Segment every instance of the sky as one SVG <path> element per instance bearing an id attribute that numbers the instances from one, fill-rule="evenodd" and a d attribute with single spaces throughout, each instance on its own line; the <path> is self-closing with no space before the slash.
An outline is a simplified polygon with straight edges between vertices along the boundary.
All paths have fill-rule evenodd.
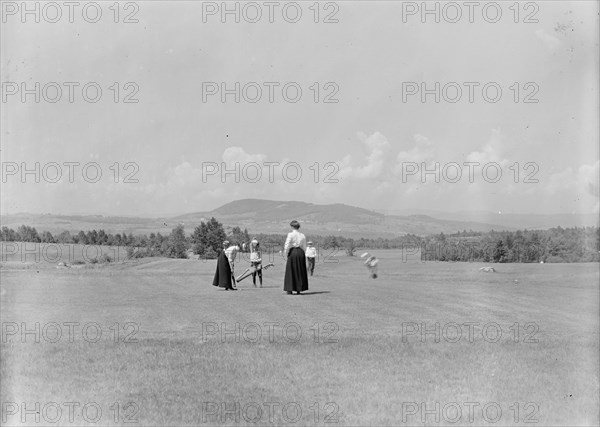
<path id="1" fill-rule="evenodd" d="M 591 213 L 599 211 L 599 26 L 597 1 L 500 2 L 477 2 L 471 11 L 463 2 L 426 2 L 431 13 L 423 13 L 422 2 L 365 1 L 319 2 L 227 2 L 230 13 L 223 15 L 222 2 L 161 1 L 123 2 L 116 9 L 112 2 L 82 2 L 72 11 L 60 1 L 53 8 L 31 1 L 32 14 L 23 13 L 21 2 L 2 2 L 1 55 L 1 151 L 2 171 L 1 212 L 156 216 L 211 210 L 234 200 L 249 198 L 347 204 L 373 210 L 428 209 L 442 211 L 488 211 L 512 213 Z"/>

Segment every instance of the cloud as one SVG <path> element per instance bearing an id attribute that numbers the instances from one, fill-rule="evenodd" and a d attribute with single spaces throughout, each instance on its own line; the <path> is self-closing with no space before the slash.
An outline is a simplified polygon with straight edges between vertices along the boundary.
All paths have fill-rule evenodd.
<path id="1" fill-rule="evenodd" d="M 184 161 L 173 169 L 169 174 L 170 178 L 169 183 L 179 187 L 183 187 L 194 183 L 202 180 L 202 173 L 200 169 L 194 168 L 188 161 Z"/>
<path id="2" fill-rule="evenodd" d="M 223 161 L 229 165 L 230 164 L 239 163 L 243 165 L 244 164 L 253 162 L 261 164 L 266 160 L 266 155 L 262 154 L 250 154 L 245 151 L 242 147 L 233 146 L 225 149 L 222 155 Z"/>
<path id="3" fill-rule="evenodd" d="M 599 212 L 599 203 L 600 191 L 598 183 L 600 179 L 600 161 L 594 162 L 596 163 L 583 165 L 576 169 L 570 167 L 549 176 L 547 185 L 544 188 L 544 193 L 559 200 L 568 200 L 576 205 L 584 211 L 588 211 Z"/>
<path id="4" fill-rule="evenodd" d="M 414 147 L 410 150 L 400 151 L 396 157 L 398 164 L 412 162 L 416 163 L 427 162 L 434 160 L 436 153 L 435 145 L 425 136 L 416 133 L 413 138 L 415 143 Z"/>
<path id="5" fill-rule="evenodd" d="M 492 129 L 492 133 L 489 139 L 479 150 L 473 151 L 467 155 L 467 161 L 472 162 L 477 162 L 483 165 L 483 164 L 495 162 L 503 166 L 507 165 L 509 162 L 503 155 L 506 145 L 502 133 L 499 129 Z"/>
<path id="6" fill-rule="evenodd" d="M 548 33 L 542 29 L 539 29 L 535 31 L 536 36 L 542 41 L 549 50 L 553 51 L 557 49 L 561 45 L 561 41 L 556 37 Z"/>
<path id="7" fill-rule="evenodd" d="M 381 177 L 389 167 L 386 163 L 391 146 L 386 137 L 379 132 L 375 131 L 372 135 L 368 136 L 362 133 L 358 133 L 358 137 L 362 141 L 364 149 L 367 153 L 364 164 L 357 164 L 350 155 L 345 156 L 338 164 L 340 165 L 340 177 L 347 179 L 355 179 L 359 180 L 370 179 L 375 179 Z"/>

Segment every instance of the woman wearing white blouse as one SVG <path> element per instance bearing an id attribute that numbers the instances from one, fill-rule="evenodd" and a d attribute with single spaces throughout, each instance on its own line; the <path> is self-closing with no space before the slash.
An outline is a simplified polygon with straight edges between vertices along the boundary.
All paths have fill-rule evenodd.
<path id="1" fill-rule="evenodd" d="M 284 289 L 289 295 L 293 292 L 299 293 L 308 290 L 308 277 L 306 269 L 305 253 L 306 247 L 306 237 L 297 230 L 301 227 L 298 221 L 294 220 L 290 224 L 292 231 L 288 233 L 284 247 L 284 252 L 287 256 L 287 260 L 284 281 Z"/>

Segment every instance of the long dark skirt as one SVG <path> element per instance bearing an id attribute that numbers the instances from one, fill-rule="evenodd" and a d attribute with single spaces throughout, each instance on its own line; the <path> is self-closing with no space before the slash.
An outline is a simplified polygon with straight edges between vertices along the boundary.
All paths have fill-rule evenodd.
<path id="1" fill-rule="evenodd" d="M 213 286 L 217 286 L 223 288 L 229 289 L 233 288 L 232 283 L 232 274 L 228 259 L 224 252 L 225 251 L 221 251 L 218 257 L 217 262 L 217 266 L 213 281 Z"/>
<path id="2" fill-rule="evenodd" d="M 305 253 L 302 248 L 292 248 L 288 254 L 284 282 L 284 291 L 288 291 L 299 292 L 308 290 L 308 278 L 306 268 Z"/>

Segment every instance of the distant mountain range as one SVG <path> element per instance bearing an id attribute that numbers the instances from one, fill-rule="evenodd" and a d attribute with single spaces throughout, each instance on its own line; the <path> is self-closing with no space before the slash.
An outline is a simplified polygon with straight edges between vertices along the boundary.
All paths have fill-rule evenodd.
<path id="1" fill-rule="evenodd" d="M 461 212 L 447 213 L 432 211 L 377 211 L 341 204 L 317 204 L 295 201 L 279 201 L 256 199 L 243 199 L 226 204 L 212 211 L 190 213 L 173 217 L 155 218 L 91 215 L 77 215 L 27 214 L 1 215 L 0 220 L 1 224 L 15 229 L 22 224 L 33 226 L 40 231 L 46 230 L 55 233 L 65 230 L 76 233 L 80 230 L 103 229 L 107 232 L 118 233 L 148 234 L 152 232 L 167 233 L 180 222 L 189 234 L 200 222 L 214 217 L 228 227 L 239 226 L 243 229 L 247 228 L 250 233 L 284 233 L 288 231 L 290 219 L 298 219 L 305 234 L 329 234 L 353 237 L 393 237 L 410 233 L 420 235 L 436 234 L 442 232 L 447 234 L 465 230 L 479 231 L 529 229 L 544 229 L 560 226 L 565 227 L 598 225 L 598 217 L 594 215 L 571 215 L 567 214 L 547 215 L 503 214 L 488 212 Z"/>
<path id="2" fill-rule="evenodd" d="M 232 202 L 222 206 L 211 212 L 205 213 L 190 213 L 173 218 L 182 221 L 194 221 L 201 217 L 209 215 L 224 219 L 230 219 L 236 221 L 246 221 L 264 223 L 278 222 L 282 221 L 287 224 L 293 219 L 307 223 L 321 224 L 336 223 L 359 225 L 374 225 L 384 222 L 386 216 L 381 213 L 361 208 L 340 204 L 321 205 L 296 201 L 278 201 L 255 199 L 245 199 Z"/>
<path id="3" fill-rule="evenodd" d="M 388 215 L 395 215 L 402 216 L 418 214 L 424 214 L 432 217 L 470 222 L 489 223 L 498 224 L 504 227 L 519 229 L 547 229 L 559 226 L 564 228 L 571 227 L 598 226 L 600 219 L 599 214 L 519 214 L 485 211 L 467 211 L 445 212 L 430 210 L 407 210 L 378 210 L 378 212 Z"/>

